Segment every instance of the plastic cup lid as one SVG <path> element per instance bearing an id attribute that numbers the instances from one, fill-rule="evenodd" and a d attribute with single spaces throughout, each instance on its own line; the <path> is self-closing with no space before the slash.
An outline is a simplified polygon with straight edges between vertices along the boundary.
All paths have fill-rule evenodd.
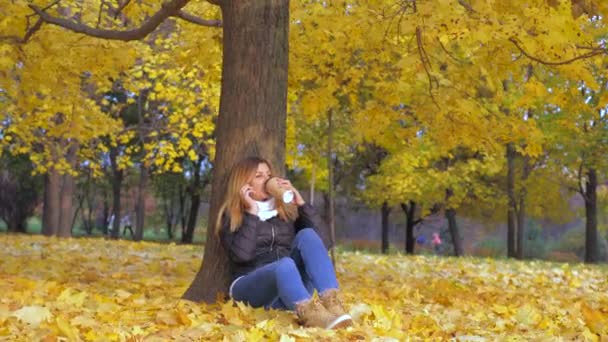
<path id="1" fill-rule="evenodd" d="M 289 203 L 293 200 L 294 196 L 293 192 L 291 191 L 287 191 L 283 193 L 283 202 L 285 203 Z"/>

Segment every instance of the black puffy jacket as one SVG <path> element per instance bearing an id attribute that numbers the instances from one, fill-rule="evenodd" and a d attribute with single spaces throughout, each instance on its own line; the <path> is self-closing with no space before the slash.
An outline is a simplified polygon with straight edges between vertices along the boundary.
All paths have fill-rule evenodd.
<path id="1" fill-rule="evenodd" d="M 266 221 L 261 221 L 258 216 L 247 213 L 244 214 L 242 225 L 234 232 L 230 232 L 228 219 L 224 217 L 220 234 L 221 242 L 229 257 L 232 277 L 231 282 L 238 277 L 246 274 L 262 266 L 289 255 L 292 243 L 297 232 L 305 228 L 313 228 L 322 239 L 326 248 L 330 249 L 331 245 L 326 226 L 310 204 L 307 203 L 298 207 L 298 218 L 294 221 L 282 221 L 278 215 Z"/>

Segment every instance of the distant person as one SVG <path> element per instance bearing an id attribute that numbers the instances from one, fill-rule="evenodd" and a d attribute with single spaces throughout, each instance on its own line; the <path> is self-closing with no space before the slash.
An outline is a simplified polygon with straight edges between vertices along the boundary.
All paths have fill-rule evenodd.
<path id="1" fill-rule="evenodd" d="M 106 235 L 110 235 L 112 231 L 113 227 L 114 220 L 115 218 L 114 214 L 112 214 L 109 219 L 108 222 L 106 233 Z"/>
<path id="2" fill-rule="evenodd" d="M 439 254 L 440 250 L 440 247 L 442 243 L 442 241 L 438 233 L 433 233 L 432 235 L 432 239 L 431 243 L 433 247 L 435 254 Z"/>
<path id="3" fill-rule="evenodd" d="M 426 237 L 423 235 L 419 235 L 416 240 L 416 243 L 419 245 L 424 245 L 426 242 Z"/>
<path id="4" fill-rule="evenodd" d="M 330 329 L 346 327 L 352 324 L 352 318 L 346 312 L 341 302 L 336 275 L 326 247 L 330 245 L 327 239 L 323 242 L 320 236 L 321 222 L 313 207 L 305 202 L 300 194 L 287 179 L 276 178 L 269 161 L 256 157 L 249 157 L 237 163 L 230 172 L 226 197 L 219 211 L 216 229 L 229 259 L 232 275 L 229 294 L 234 300 L 244 302 L 254 307 L 295 310 L 303 325 Z M 290 197 L 276 198 L 269 194 L 271 185 L 291 192 Z M 314 289 L 319 293 L 319 299 L 313 296 Z"/>
<path id="5" fill-rule="evenodd" d="M 125 235 L 127 230 L 131 231 L 130 232 L 131 237 L 135 236 L 134 235 L 134 233 L 132 229 L 132 224 L 130 218 L 130 217 L 128 214 L 124 216 L 121 221 L 121 225 L 123 226 L 123 231 L 122 235 L 124 236 Z"/>

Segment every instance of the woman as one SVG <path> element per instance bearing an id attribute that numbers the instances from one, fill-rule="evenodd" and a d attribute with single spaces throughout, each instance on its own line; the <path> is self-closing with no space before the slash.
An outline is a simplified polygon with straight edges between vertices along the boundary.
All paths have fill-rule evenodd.
<path id="1" fill-rule="evenodd" d="M 273 177 L 272 166 L 268 161 L 257 157 L 248 157 L 235 165 L 230 173 L 226 198 L 219 212 L 216 230 L 230 259 L 232 278 L 229 294 L 234 300 L 244 302 L 254 307 L 295 310 L 303 325 L 332 329 L 352 325 L 352 319 L 345 311 L 339 299 L 339 291 L 334 269 L 327 253 L 328 242 L 323 242 L 320 237 L 326 234 L 319 234 L 320 220 L 313 207 L 306 203 L 288 179 L 278 179 L 280 186 L 292 191 L 295 197 L 291 203 L 284 203 L 279 199 L 272 198 L 265 189 L 265 183 Z M 312 296 L 315 289 L 319 293 L 319 299 Z"/>

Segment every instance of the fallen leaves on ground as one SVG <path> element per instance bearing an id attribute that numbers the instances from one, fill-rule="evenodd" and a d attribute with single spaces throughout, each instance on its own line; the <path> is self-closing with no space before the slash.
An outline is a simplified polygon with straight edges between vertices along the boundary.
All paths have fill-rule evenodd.
<path id="1" fill-rule="evenodd" d="M 608 271 L 605 266 L 593 266 L 467 258 L 442 258 L 418 256 L 386 256 L 352 253 L 338 253 L 337 271 L 346 302 L 356 325 L 345 330 L 335 331 L 299 327 L 292 312 L 254 309 L 240 303 L 200 304 L 179 300 L 200 266 L 202 247 L 198 246 L 89 239 L 61 239 L 19 235 L 0 235 L 0 341 L 134 341 L 199 340 L 250 341 L 277 340 L 282 342 L 310 340 L 321 341 L 346 340 L 355 341 L 448 340 L 470 341 L 515 340 L 577 340 L 606 341 L 608 337 Z"/>

